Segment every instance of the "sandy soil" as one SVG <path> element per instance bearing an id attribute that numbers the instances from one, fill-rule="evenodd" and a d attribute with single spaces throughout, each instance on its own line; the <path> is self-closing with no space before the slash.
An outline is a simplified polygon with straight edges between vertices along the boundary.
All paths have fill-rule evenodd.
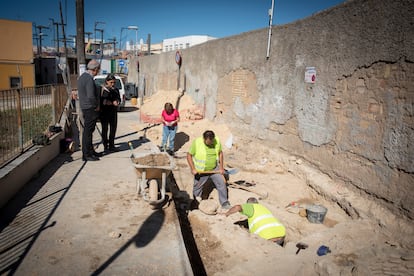
<path id="1" fill-rule="evenodd" d="M 191 141 L 208 129 L 212 129 L 224 144 L 225 166 L 238 168 L 239 172 L 229 177 L 229 183 L 250 183 L 252 191 L 246 191 L 229 186 L 229 200 L 232 205 L 244 203 L 248 197 L 254 196 L 264 198 L 259 201 L 271 210 L 275 216 L 288 228 L 284 248 L 250 234 L 241 224 L 246 218 L 239 214 L 234 214 L 226 218 L 218 208 L 216 215 L 208 215 L 197 209 L 188 211 L 188 216 L 207 275 L 276 275 L 385 275 L 414 275 L 414 239 L 412 233 L 414 228 L 412 222 L 394 216 L 374 203 L 362 199 L 356 194 L 342 185 L 327 180 L 325 176 L 316 172 L 305 174 L 311 170 L 304 161 L 273 148 L 269 148 L 256 141 L 245 139 L 235 133 L 231 133 L 226 125 L 214 123 L 206 120 L 198 120 L 202 115 L 202 110 L 185 95 L 175 91 L 160 91 L 149 99 L 146 99 L 141 107 L 141 115 L 148 123 L 142 122 L 136 126 L 138 131 L 158 121 L 165 101 L 169 101 L 176 105 L 176 99 L 180 98 L 179 111 L 183 110 L 176 141 L 176 169 L 173 174 L 182 189 L 192 196 L 192 179 L 185 157 Z M 309 204 L 320 204 L 325 206 L 328 210 L 323 224 L 312 223 L 302 214 Z M 159 146 L 161 142 L 161 127 L 151 127 L 142 134 Z M 331 252 L 323 256 L 317 256 L 317 249 L 323 245 L 328 246 Z M 329 185 L 328 190 L 330 194 L 315 188 L 314 183 Z M 218 202 L 218 196 L 215 188 L 209 195 L 209 200 Z M 308 248 L 297 252 L 297 242 L 307 243 Z M 353 204 L 364 210 L 357 213 L 350 211 Z M 379 218 L 372 215 L 382 214 L 385 218 Z M 297 204 L 292 207 L 286 207 L 293 202 Z M 344 201 L 348 207 L 344 209 Z"/>

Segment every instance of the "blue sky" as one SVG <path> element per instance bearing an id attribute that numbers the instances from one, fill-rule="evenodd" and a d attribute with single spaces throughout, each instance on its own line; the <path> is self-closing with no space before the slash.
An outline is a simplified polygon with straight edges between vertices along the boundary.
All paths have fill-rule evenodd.
<path id="1" fill-rule="evenodd" d="M 192 0 L 170 1 L 166 0 L 150 1 L 128 0 L 84 0 L 84 16 L 85 32 L 94 32 L 95 22 L 105 22 L 98 23 L 96 28 L 103 29 L 104 40 L 115 37 L 118 43 L 121 33 L 121 29 L 130 26 L 138 26 L 138 40 L 143 39 L 144 44 L 151 33 L 151 43 L 158 43 L 167 38 L 189 35 L 207 35 L 220 38 L 268 27 L 269 20 L 268 11 L 271 7 L 272 0 L 208 0 L 202 1 Z M 49 26 L 51 29 L 43 29 L 44 37 L 43 45 L 53 45 L 54 31 L 51 18 L 56 22 L 60 22 L 60 16 L 59 3 L 61 3 L 63 16 L 66 24 L 65 31 L 67 38 L 76 34 L 76 0 L 11 0 L 0 9 L 0 18 L 34 22 L 37 25 Z M 279 25 L 289 23 L 309 16 L 315 13 L 345 2 L 345 0 L 274 0 L 275 4 L 273 16 L 273 25 Z M 133 30 L 123 30 L 122 35 L 123 46 L 127 40 L 135 40 L 137 33 Z M 100 38 L 100 32 L 96 32 L 97 37 Z"/>

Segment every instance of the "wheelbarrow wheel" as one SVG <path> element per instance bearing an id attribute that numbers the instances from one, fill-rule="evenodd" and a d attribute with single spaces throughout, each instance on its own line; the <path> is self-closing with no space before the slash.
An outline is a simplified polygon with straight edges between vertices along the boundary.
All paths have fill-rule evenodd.
<path id="1" fill-rule="evenodd" d="M 150 201 L 154 201 L 158 200 L 158 184 L 156 179 L 153 179 L 149 181 L 149 199 Z"/>

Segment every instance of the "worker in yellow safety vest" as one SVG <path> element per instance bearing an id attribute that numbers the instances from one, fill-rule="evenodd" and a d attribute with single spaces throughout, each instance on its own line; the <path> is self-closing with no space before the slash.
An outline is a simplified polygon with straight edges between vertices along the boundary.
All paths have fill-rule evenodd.
<path id="1" fill-rule="evenodd" d="M 281 222 L 273 216 L 271 212 L 267 208 L 261 204 L 259 204 L 257 199 L 253 197 L 250 197 L 245 204 L 237 205 L 234 206 L 225 213 L 226 217 L 234 213 L 239 212 L 244 215 L 248 216 L 248 225 L 250 233 L 256 234 L 265 239 L 276 243 L 283 246 L 286 232 L 285 228 Z"/>
<path id="2" fill-rule="evenodd" d="M 210 130 L 206 130 L 203 134 L 203 136 L 197 138 L 193 141 L 187 154 L 187 159 L 191 172 L 194 176 L 194 181 L 193 192 L 194 198 L 201 197 L 203 193 L 203 187 L 207 180 L 211 179 L 215 186 L 218 192 L 220 205 L 224 209 L 230 209 L 231 206 L 228 200 L 228 196 L 226 183 L 224 175 L 225 170 L 223 164 L 223 158 L 222 146 L 218 137 L 216 137 L 214 132 Z"/>

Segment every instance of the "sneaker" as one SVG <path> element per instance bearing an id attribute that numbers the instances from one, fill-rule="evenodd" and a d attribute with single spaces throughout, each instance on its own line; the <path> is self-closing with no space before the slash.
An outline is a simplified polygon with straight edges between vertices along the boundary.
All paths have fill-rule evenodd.
<path id="1" fill-rule="evenodd" d="M 227 210 L 231 208 L 232 207 L 230 203 L 227 201 L 223 203 L 221 207 L 224 209 L 228 209 Z"/>

